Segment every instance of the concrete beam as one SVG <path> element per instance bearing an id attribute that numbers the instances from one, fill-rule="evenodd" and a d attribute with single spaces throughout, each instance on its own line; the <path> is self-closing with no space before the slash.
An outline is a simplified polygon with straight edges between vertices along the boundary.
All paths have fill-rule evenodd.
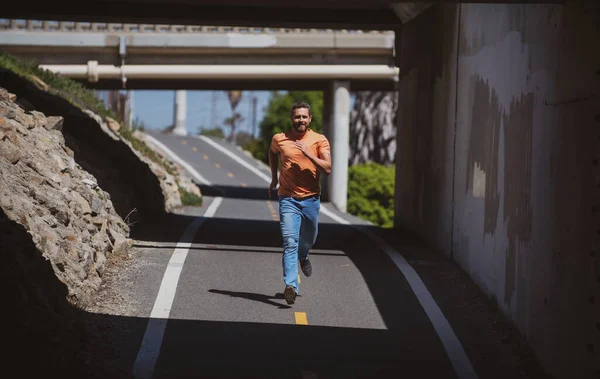
<path id="1" fill-rule="evenodd" d="M 300 64 L 390 64 L 393 58 L 394 44 L 394 32 L 370 33 L 347 33 L 339 31 L 304 33 L 275 32 L 271 33 L 195 32 L 186 33 L 180 32 L 101 32 L 55 31 L 51 32 L 11 29 L 0 32 L 0 49 L 8 53 L 43 64 L 85 64 L 91 59 L 103 64 L 113 64 L 120 62 L 119 49 L 121 37 L 125 39 L 126 63 L 134 65 L 149 64 Z"/>
<path id="2" fill-rule="evenodd" d="M 393 48 L 394 38 L 393 32 L 383 33 L 349 33 L 338 31 L 334 31 L 323 33 L 289 33 L 284 32 L 262 33 L 243 33 L 229 32 L 225 33 L 207 32 L 184 33 L 180 32 L 167 33 L 127 32 L 35 31 L 8 30 L 0 32 L 0 46 L 4 47 L 13 46 L 30 47 L 43 46 L 48 48 L 59 47 L 69 47 L 77 49 L 89 47 L 119 47 L 119 36 L 127 37 L 128 50 L 143 49 L 161 49 L 161 53 L 166 49 L 235 49 L 254 50 L 258 49 L 262 53 L 267 53 L 271 50 L 290 49 L 318 51 L 322 49 L 328 50 L 332 49 L 367 51 L 371 51 L 377 54 L 387 54 Z"/>

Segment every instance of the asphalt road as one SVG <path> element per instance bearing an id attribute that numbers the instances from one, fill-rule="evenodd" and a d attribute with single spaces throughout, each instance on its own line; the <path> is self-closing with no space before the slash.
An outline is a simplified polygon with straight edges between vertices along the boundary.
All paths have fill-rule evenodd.
<path id="1" fill-rule="evenodd" d="M 151 226 L 135 237 L 139 254 L 121 291 L 127 293 L 134 311 L 125 316 L 111 318 L 113 340 L 106 343 L 102 367 L 114 377 L 157 378 L 251 377 L 294 378 L 478 378 L 458 338 L 417 274 L 401 255 L 365 231 L 368 224 L 358 218 L 336 211 L 331 204 L 322 203 L 318 240 L 310 254 L 314 274 L 307 279 L 300 271 L 300 294 L 293 305 L 287 305 L 283 297 L 282 263 L 277 201 L 268 197 L 269 169 L 227 143 L 211 139 L 151 134 L 177 160 L 185 166 L 200 185 L 205 198 L 202 207 L 187 208 L 169 216 L 167 221 Z"/>

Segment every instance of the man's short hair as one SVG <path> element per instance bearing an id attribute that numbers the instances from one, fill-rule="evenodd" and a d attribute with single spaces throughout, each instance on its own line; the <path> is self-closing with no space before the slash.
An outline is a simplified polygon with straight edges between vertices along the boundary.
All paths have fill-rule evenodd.
<path id="1" fill-rule="evenodd" d="M 294 115 L 294 111 L 297 109 L 305 108 L 308 109 L 309 115 L 310 116 L 312 116 L 312 112 L 310 106 L 307 102 L 303 101 L 298 101 L 292 106 L 291 110 L 291 114 L 292 116 Z"/>

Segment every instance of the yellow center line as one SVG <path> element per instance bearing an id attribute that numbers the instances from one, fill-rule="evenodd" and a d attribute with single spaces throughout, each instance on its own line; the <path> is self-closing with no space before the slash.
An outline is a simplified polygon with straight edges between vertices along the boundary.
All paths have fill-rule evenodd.
<path id="1" fill-rule="evenodd" d="M 301 279 L 299 274 L 298 277 L 298 283 L 301 283 Z"/>
<path id="2" fill-rule="evenodd" d="M 206 160 L 208 160 L 209 157 L 207 155 L 203 155 L 203 158 Z"/>
<path id="3" fill-rule="evenodd" d="M 195 147 L 192 147 L 192 150 L 195 152 L 197 152 L 198 148 L 197 150 L 197 147 L 193 146 Z"/>
<path id="4" fill-rule="evenodd" d="M 230 172 L 227 173 L 228 177 L 232 178 L 233 176 L 234 175 Z"/>
<path id="5" fill-rule="evenodd" d="M 305 312 L 294 312 L 296 324 L 299 325 L 308 325 L 306 314 Z"/>
<path id="6" fill-rule="evenodd" d="M 221 166 L 221 165 L 217 163 L 216 165 L 215 163 L 216 168 L 220 168 Z"/>
<path id="7" fill-rule="evenodd" d="M 246 187 L 248 185 L 245 183 L 241 183 L 242 188 L 243 187 Z"/>
<path id="8" fill-rule="evenodd" d="M 187 140 L 182 140 L 181 143 L 182 144 L 184 145 L 187 144 Z"/>

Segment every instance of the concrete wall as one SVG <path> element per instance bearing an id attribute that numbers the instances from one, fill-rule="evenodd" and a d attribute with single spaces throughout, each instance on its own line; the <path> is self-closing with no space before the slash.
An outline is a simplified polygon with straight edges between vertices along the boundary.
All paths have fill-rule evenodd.
<path id="1" fill-rule="evenodd" d="M 598 10 L 569 2 L 564 5 L 524 5 L 461 4 L 436 5 L 406 24 L 402 30 L 399 45 L 401 76 L 398 105 L 396 224 L 416 231 L 442 252 L 452 257 L 497 304 L 526 336 L 543 366 L 557 378 L 600 378 L 600 167 L 600 31 Z"/>

